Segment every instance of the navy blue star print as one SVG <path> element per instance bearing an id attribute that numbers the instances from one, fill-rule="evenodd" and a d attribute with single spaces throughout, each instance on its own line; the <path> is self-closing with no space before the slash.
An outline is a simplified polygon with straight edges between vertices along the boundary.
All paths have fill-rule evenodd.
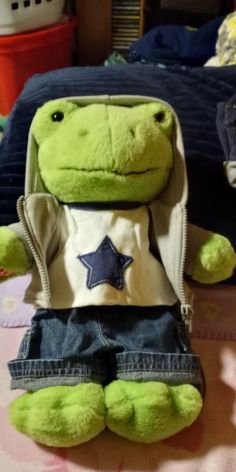
<path id="1" fill-rule="evenodd" d="M 106 236 L 96 251 L 79 256 L 78 258 L 88 270 L 87 283 L 87 287 L 90 289 L 100 284 L 107 283 L 111 285 L 118 290 L 122 290 L 124 287 L 124 270 L 133 262 L 133 258 L 119 253 L 108 236 Z"/>

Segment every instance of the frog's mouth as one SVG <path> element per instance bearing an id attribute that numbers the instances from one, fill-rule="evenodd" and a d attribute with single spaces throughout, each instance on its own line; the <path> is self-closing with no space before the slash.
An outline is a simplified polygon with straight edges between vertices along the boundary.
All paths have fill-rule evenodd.
<path id="1" fill-rule="evenodd" d="M 80 168 L 66 167 L 62 167 L 56 170 L 61 171 L 70 171 L 82 173 L 93 174 L 107 174 L 114 175 L 122 177 L 125 177 L 138 175 L 142 175 L 153 172 L 162 170 L 158 167 L 149 168 L 141 171 L 135 171 L 123 172 L 114 170 L 114 171 L 103 169 L 102 168 L 98 169 L 93 169 L 91 170 L 83 168 L 79 169 Z"/>
<path id="2" fill-rule="evenodd" d="M 93 170 L 62 166 L 60 169 L 41 170 L 41 174 L 46 189 L 61 201 L 66 202 L 76 202 L 132 201 L 147 202 L 152 200 L 165 187 L 169 177 L 169 169 L 161 167 L 153 167 L 142 170 L 125 172 L 97 169 Z"/>

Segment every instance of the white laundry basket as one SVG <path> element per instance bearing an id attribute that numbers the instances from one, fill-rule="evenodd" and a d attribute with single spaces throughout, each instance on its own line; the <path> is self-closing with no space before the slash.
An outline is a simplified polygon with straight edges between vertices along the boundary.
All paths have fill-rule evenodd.
<path id="1" fill-rule="evenodd" d="M 63 10 L 64 0 L 0 0 L 0 35 L 9 35 L 36 29 L 55 23 L 60 19 Z"/>

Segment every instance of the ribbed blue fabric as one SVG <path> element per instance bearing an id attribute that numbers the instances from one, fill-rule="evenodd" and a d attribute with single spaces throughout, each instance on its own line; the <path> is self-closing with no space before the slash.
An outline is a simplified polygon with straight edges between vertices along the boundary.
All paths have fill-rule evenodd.
<path id="1" fill-rule="evenodd" d="M 114 95 L 121 94 L 146 95 L 164 99 L 174 107 L 179 117 L 182 128 L 186 153 L 190 193 L 188 207 L 190 221 L 206 228 L 212 229 L 226 235 L 236 244 L 236 191 L 229 186 L 224 175 L 223 168 L 224 155 L 219 140 L 216 127 L 216 118 L 217 102 L 226 101 L 235 93 L 236 73 L 236 65 L 222 68 L 197 68 L 184 70 L 172 67 L 164 69 L 154 66 L 135 64 L 120 64 L 107 67 L 77 67 L 54 71 L 41 75 L 36 75 L 28 81 L 10 116 L 4 138 L 0 147 L 0 224 L 7 224 L 17 221 L 15 203 L 18 197 L 23 191 L 26 149 L 29 126 L 37 108 L 48 100 L 65 96 L 78 96 L 107 94 Z"/>

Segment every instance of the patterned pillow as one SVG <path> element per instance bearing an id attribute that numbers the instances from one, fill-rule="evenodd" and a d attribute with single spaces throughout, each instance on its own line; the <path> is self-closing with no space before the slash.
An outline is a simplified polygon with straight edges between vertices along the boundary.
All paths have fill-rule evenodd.
<path id="1" fill-rule="evenodd" d="M 220 65 L 231 65 L 236 64 L 236 11 L 227 16 L 221 25 L 218 32 L 218 38 L 216 44 L 216 51 L 219 58 Z"/>

